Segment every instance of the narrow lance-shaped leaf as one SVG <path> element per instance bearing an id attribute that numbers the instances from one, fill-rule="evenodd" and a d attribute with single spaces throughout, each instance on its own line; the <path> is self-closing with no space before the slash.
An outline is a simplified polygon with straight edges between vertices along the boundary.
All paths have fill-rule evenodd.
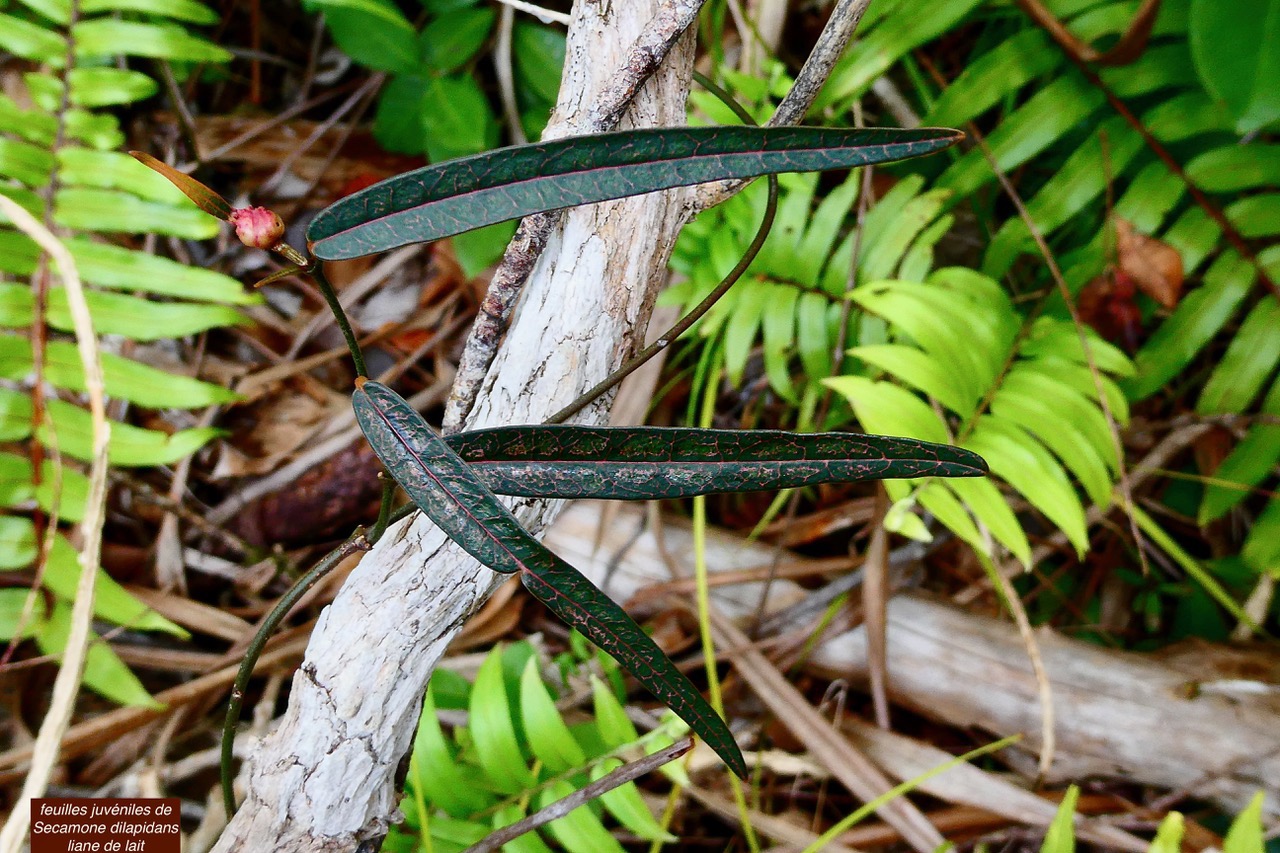
<path id="1" fill-rule="evenodd" d="M 493 492 L 513 496 L 574 499 L 648 500 L 681 498 L 710 493 L 783 489 L 826 483 L 928 477 L 971 477 L 984 475 L 988 468 L 980 456 L 965 449 L 912 439 L 848 433 L 807 434 L 762 430 L 721 430 L 648 427 L 612 428 L 554 425 L 501 427 L 453 435 L 445 440 Z M 419 429 L 431 431 L 424 422 Z"/>
<path id="2" fill-rule="evenodd" d="M 640 682 L 690 725 L 740 777 L 745 777 L 746 765 L 729 729 L 692 684 L 618 605 L 598 590 L 574 568 L 535 541 L 447 444 L 423 425 L 422 417 L 397 394 L 376 382 L 362 382 L 352 398 L 357 420 L 378 457 L 417 505 L 459 546 L 497 572 L 518 573 L 531 593 L 625 666 Z"/>
<path id="3" fill-rule="evenodd" d="M 632 130 L 515 146 L 440 163 L 391 178 L 343 199 L 322 211 L 309 225 L 307 235 L 313 252 L 322 259 L 333 260 L 369 255 L 416 242 L 426 242 L 528 214 L 711 181 L 752 177 L 779 172 L 841 169 L 908 158 L 941 150 L 962 138 L 961 132 L 943 128 L 893 129 L 856 129 L 793 127 L 764 128 L 731 126 Z"/>

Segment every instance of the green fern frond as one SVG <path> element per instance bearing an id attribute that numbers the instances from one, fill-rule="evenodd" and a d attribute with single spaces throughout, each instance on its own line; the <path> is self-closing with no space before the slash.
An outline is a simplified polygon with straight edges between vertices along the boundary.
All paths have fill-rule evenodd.
<path id="1" fill-rule="evenodd" d="M 125 140 L 116 117 L 102 108 L 131 104 L 152 96 L 159 88 L 147 74 L 117 64 L 133 55 L 182 62 L 225 62 L 230 55 L 185 27 L 217 21 L 214 11 L 191 0 L 83 0 L 74 26 L 69 0 L 26 0 L 0 14 L 0 49 L 42 66 L 22 75 L 25 99 L 0 95 L 0 192 L 58 229 L 88 290 L 86 296 L 97 332 L 136 341 L 156 341 L 247 321 L 236 307 L 258 301 L 233 279 L 110 242 L 128 235 L 156 234 L 203 240 L 218 234 L 218 221 L 195 209 L 173 186 L 117 149 Z M 27 515 L 34 509 L 68 524 L 82 519 L 87 480 L 72 464 L 91 458 L 92 434 L 89 414 L 76 403 L 86 386 L 83 371 L 69 336 L 72 326 L 64 288 L 50 286 L 42 320 L 48 331 L 40 380 L 49 388 L 43 421 L 35 424 L 29 388 L 35 364 L 30 328 L 37 319 L 31 279 L 44 273 L 37 245 L 0 215 L 0 381 L 0 439 L 11 442 L 38 442 L 63 461 L 59 468 L 46 452 L 38 478 L 30 460 L 16 453 L 0 453 L 0 537 L 12 544 L 8 568 L 24 569 L 35 560 L 35 525 Z M 174 375 L 115 353 L 103 352 L 107 396 L 147 409 L 197 408 L 230 401 L 236 396 L 216 385 Z M 52 608 L 39 607 L 24 636 L 33 636 L 46 654 L 61 654 L 79 568 L 74 549 L 62 531 L 57 531 L 41 579 L 53 598 Z M 191 428 L 170 434 L 113 421 L 107 457 L 113 465 L 145 466 L 174 463 L 204 446 L 219 431 Z M 124 703 L 151 704 L 151 698 L 106 643 L 96 642 L 91 648 L 84 683 L 108 698 Z M 127 627 L 186 635 L 182 629 L 151 611 L 100 572 L 95 601 L 96 617 Z M 3 614 L 20 614 L 22 590 L 4 590 Z M 0 625 L 0 635 L 13 635 L 16 617 Z M 73 66 L 67 69 L 68 44 L 74 44 Z"/>
<path id="2" fill-rule="evenodd" d="M 1101 370 L 1096 381 L 1072 323 L 1041 316 L 1022 334 L 1022 321 L 1004 290 L 992 279 L 963 268 L 943 268 L 923 282 L 881 281 L 858 288 L 849 295 L 864 312 L 884 319 L 890 331 L 887 343 L 857 345 L 848 351 L 870 369 L 902 384 L 864 375 L 832 377 L 823 383 L 847 398 L 867 431 L 953 442 L 984 455 L 994 473 L 1063 532 L 1081 554 L 1088 544 L 1084 505 L 1073 479 L 1092 503 L 1107 506 L 1120 469 L 1115 443 L 1099 400 L 1099 387 L 1108 400 L 1123 402 L 1115 377 L 1133 372 L 1124 354 L 1090 334 L 1089 353 Z M 974 520 L 983 523 L 994 539 L 1027 564 L 1031 548 L 1011 507 L 989 480 L 962 482 L 923 482 L 914 488 L 902 482 L 887 484 L 894 501 L 915 501 L 965 541 L 987 553 L 991 548 Z M 1121 406 L 1112 413 L 1124 420 L 1128 410 Z"/>

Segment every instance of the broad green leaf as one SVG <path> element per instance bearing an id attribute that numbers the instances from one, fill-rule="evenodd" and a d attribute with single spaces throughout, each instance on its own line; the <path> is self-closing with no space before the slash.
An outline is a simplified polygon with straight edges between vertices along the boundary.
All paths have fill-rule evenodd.
<path id="1" fill-rule="evenodd" d="M 765 371 L 772 388 L 785 399 L 793 404 L 798 404 L 799 400 L 792 379 L 790 365 L 790 354 L 795 338 L 796 312 L 800 291 L 796 288 L 784 285 L 762 284 L 768 291 L 767 307 L 762 316 L 763 355 Z"/>
<path id="2" fill-rule="evenodd" d="M 897 344 L 880 344 L 851 348 L 849 353 L 909 384 L 937 400 L 951 410 L 964 416 L 971 414 L 974 401 L 961 392 L 954 381 L 953 365 L 930 355 L 915 347 Z"/>
<path id="3" fill-rule="evenodd" d="M 690 184 L 776 172 L 845 168 L 921 155 L 944 148 L 960 139 L 958 132 L 944 129 L 894 130 L 844 130 L 817 128 L 716 127 L 712 128 L 674 128 L 628 131 L 506 148 L 432 166 L 397 176 L 345 198 L 320 213 L 307 229 L 314 253 L 327 260 L 372 254 L 411 243 L 428 241 L 539 211 L 590 203 Z"/>
<path id="4" fill-rule="evenodd" d="M 193 35 L 181 26 L 138 22 L 107 18 L 81 20 L 72 27 L 72 37 L 77 57 L 112 57 L 122 54 L 127 55 L 193 62 L 225 63 L 231 60 L 232 54 L 204 39 Z"/>
<path id="5" fill-rule="evenodd" d="M 1024 86 L 1041 75 L 1050 72 L 1063 63 L 1062 52 L 1055 47 L 1040 28 L 1027 28 L 967 61 L 959 76 L 948 85 L 935 102 L 926 119 L 927 124 L 958 125 L 976 118 L 1006 97 L 1015 94 Z"/>
<path id="6" fill-rule="evenodd" d="M 427 76 L 415 74 L 403 74 L 391 77 L 379 92 L 373 128 L 373 134 L 382 147 L 393 152 L 407 154 L 421 154 L 425 149 L 425 131 L 421 115 L 422 93 L 427 83 Z"/>
<path id="7" fill-rule="evenodd" d="M 477 153 L 492 147 L 498 140 L 498 126 L 483 90 L 473 78 L 468 76 L 435 76 L 427 78 L 420 92 L 419 118 L 428 157 L 438 163 L 471 155 L 484 156 Z M 488 224 L 512 217 L 501 217 L 476 224 Z M 368 189 L 373 190 L 389 182 L 384 182 Z M 393 191 L 393 197 L 398 197 L 401 190 Z M 405 242 L 420 242 L 416 239 Z"/>
<path id="8" fill-rule="evenodd" d="M 1040 853 L 1074 853 L 1075 849 L 1074 822 L 1076 806 L 1080 790 L 1073 784 L 1068 789 L 1046 834 Z"/>
<path id="9" fill-rule="evenodd" d="M 88 477 L 66 465 L 58 466 L 50 460 L 45 460 L 42 464 L 42 480 L 35 488 L 35 498 L 38 506 L 51 515 L 56 507 L 59 519 L 68 522 L 78 522 L 83 520 L 89 489 L 89 481 Z"/>
<path id="10" fill-rule="evenodd" d="M 613 836 L 602 824 L 588 805 L 583 805 L 547 825 L 546 830 L 571 853 L 624 853 L 624 849 Z M 539 808 L 543 808 L 574 793 L 574 787 L 568 782 L 561 781 L 552 783 L 537 796 L 536 801 Z"/>
<path id="11" fill-rule="evenodd" d="M 33 425 L 32 420 L 33 415 L 30 397 L 26 394 L 0 388 L 0 441 L 17 441 L 27 438 L 31 433 Z"/>
<path id="12" fill-rule="evenodd" d="M 1223 840 L 1223 853 L 1263 853 L 1265 846 L 1262 822 L 1262 808 L 1265 795 L 1264 791 L 1258 791 L 1244 810 L 1236 817 Z"/>
<path id="13" fill-rule="evenodd" d="M 489 826 L 470 821 L 438 816 L 433 816 L 430 821 L 430 834 L 433 853 L 461 853 L 480 841 L 489 834 Z"/>
<path id="14" fill-rule="evenodd" d="M 1280 3 L 1275 0 L 1235 0 L 1230 4 L 1214 0 L 1191 0 L 1189 39 L 1194 66 L 1206 88 L 1227 105 L 1235 119 L 1236 131 L 1242 134 L 1255 131 L 1280 118 L 1280 56 L 1275 49 L 1280 40 Z"/>
<path id="15" fill-rule="evenodd" d="M 833 307 L 825 297 L 814 293 L 804 293 L 799 296 L 796 316 L 798 344 L 800 359 L 808 376 L 819 379 L 830 376 L 833 370 L 832 357 L 833 343 L 828 334 L 827 325 L 828 314 Z"/>
<path id="16" fill-rule="evenodd" d="M 734 306 L 733 319 L 725 330 L 723 343 L 724 365 L 727 380 L 734 388 L 740 388 L 748 359 L 753 349 L 766 305 L 767 290 L 753 281 L 752 286 L 743 288 Z"/>
<path id="17" fill-rule="evenodd" d="M 1091 330 L 1086 330 L 1085 336 L 1090 351 L 1086 357 L 1079 332 L 1073 324 L 1050 317 L 1040 317 L 1032 325 L 1032 330 L 1018 352 L 1024 357 L 1059 358 L 1076 362 L 1086 368 L 1091 364 L 1099 370 L 1121 376 L 1133 376 L 1135 371 L 1134 365 L 1120 349 L 1102 339 Z M 1089 373 L 1089 386 L 1092 390 L 1076 389 L 1096 399 L 1096 388 Z"/>
<path id="18" fill-rule="evenodd" d="M 864 31 L 836 65 L 829 82 L 822 88 L 814 105 L 814 110 L 823 110 L 836 103 L 843 103 L 860 96 L 900 58 L 913 49 L 937 37 L 952 27 L 979 4 L 979 0 L 951 0 L 946 3 L 929 6 L 927 14 L 900 14 L 899 8 L 883 3 L 871 3 L 870 13 L 871 21 L 864 20 Z M 886 15 L 870 32 L 865 32 L 878 12 Z"/>
<path id="19" fill-rule="evenodd" d="M 547 105 L 553 105 L 557 97 L 563 69 L 566 42 L 564 34 L 550 27 L 518 19 L 513 28 L 512 45 L 514 60 L 518 70 L 517 85 L 528 87 L 529 91 Z"/>
<path id="20" fill-rule="evenodd" d="M 162 616 L 131 595 L 104 571 L 98 567 L 94 601 L 94 614 L 102 619 L 135 630 L 149 630 L 162 631 L 184 639 L 190 636 L 187 631 Z M 54 537 L 41 583 L 48 589 L 66 601 L 73 602 L 81 573 L 78 552 L 60 533 Z"/>
<path id="21" fill-rule="evenodd" d="M 746 775 L 745 763 L 728 727 L 690 682 L 615 602 L 602 593 L 575 569 L 534 540 L 460 457 L 442 440 L 425 428 L 425 422 L 400 396 L 376 382 L 364 382 L 352 398 L 356 417 L 376 454 L 417 505 L 458 545 L 496 572 L 519 573 L 526 588 L 568 624 L 578 629 L 638 678 L 642 684 L 689 723 L 741 778 Z"/>
<path id="22" fill-rule="evenodd" d="M 496 18 L 495 10 L 486 7 L 460 9 L 437 17 L 426 26 L 419 35 L 420 54 L 422 63 L 434 71 L 443 72 L 454 71 L 472 59 L 488 38 Z"/>
<path id="23" fill-rule="evenodd" d="M 1272 192 L 1247 196 L 1229 204 L 1224 211 L 1230 221 L 1245 238 L 1250 239 L 1273 237 L 1280 233 L 1280 193 Z"/>
<path id="24" fill-rule="evenodd" d="M 505 222 L 454 235 L 450 240 L 454 249 L 454 253 L 465 276 L 469 279 L 479 275 L 500 258 L 515 232 L 516 222 Z"/>
<path id="25" fill-rule="evenodd" d="M 1054 401 L 1038 395 L 1024 395 L 1003 387 L 995 394 L 990 408 L 994 415 L 1014 422 L 1032 434 L 1054 452 L 1077 478 L 1093 502 L 1103 508 L 1109 504 L 1113 482 L 1103 455 L 1111 459 L 1114 468 L 1114 456 L 1110 445 L 1100 450 L 1085 436 L 1070 417 L 1063 412 L 1054 408 Z"/>
<path id="26" fill-rule="evenodd" d="M 520 680 L 520 706 L 522 724 L 531 750 L 547 769 L 556 774 L 581 766 L 586 762 L 586 755 L 571 733 L 541 677 L 535 656 L 528 659 Z"/>
<path id="27" fill-rule="evenodd" d="M 477 673 L 470 701 L 469 727 L 479 761 L 494 788 L 508 794 L 517 793 L 532 786 L 535 781 L 520 747 L 503 678 L 501 648 L 496 648 L 486 658 Z"/>
<path id="28" fill-rule="evenodd" d="M 237 395 L 219 386 L 166 372 L 104 351 L 100 356 L 107 395 L 153 408 L 194 408 L 237 399 Z M 57 387 L 82 392 L 86 390 L 82 365 L 75 345 L 62 341 L 51 341 L 46 345 L 44 369 L 45 380 Z M 23 379 L 33 368 L 31 344 L 25 337 L 0 333 L 0 378 Z"/>
<path id="29" fill-rule="evenodd" d="M 411 73 L 417 68 L 418 56 L 415 29 L 396 5 L 388 0 L 307 0 L 307 8 L 324 12 L 328 27 L 340 49 L 358 63 L 374 70 L 398 73 Z"/>
<path id="30" fill-rule="evenodd" d="M 601 740 L 607 748 L 612 749 L 638 741 L 639 735 L 612 688 L 603 680 L 592 673 L 591 678 L 595 724 Z M 691 783 L 682 762 L 676 761 L 664 765 L 658 770 L 676 785 L 687 786 Z M 650 734 L 649 747 L 650 752 L 664 748 L 674 742 L 672 738 L 663 736 L 663 731 Z M 682 722 L 673 716 L 672 720 L 683 726 Z"/>
<path id="31" fill-rule="evenodd" d="M 436 717 L 434 676 L 425 697 L 423 709 L 414 739 L 410 769 L 409 784 L 417 786 L 427 802 L 455 817 L 464 817 L 489 807 L 495 798 L 472 780 L 467 778 L 460 763 L 453 753 Z"/>
<path id="32" fill-rule="evenodd" d="M 84 684 L 103 696 L 120 704 L 160 709 L 165 706 L 153 699 L 132 672 L 101 637 L 91 633 L 83 678 Z M 57 601 L 47 620 L 39 624 L 36 631 L 37 643 L 43 653 L 60 658 L 65 651 L 67 639 L 70 629 L 71 607 Z"/>
<path id="33" fill-rule="evenodd" d="M 934 221 L 943 210 L 952 193 L 945 189 L 934 189 L 912 198 L 904 206 L 899 216 L 895 217 L 892 228 L 866 247 L 859 261 L 859 275 L 863 281 L 872 281 L 894 275 L 908 249 L 922 231 Z"/>
<path id="34" fill-rule="evenodd" d="M 71 0 L 18 0 L 21 4 L 34 11 L 56 24 L 65 25 L 70 23 L 71 17 Z"/>
<path id="35" fill-rule="evenodd" d="M 1055 376 L 1040 369 L 1035 361 L 1019 361 L 1001 384 L 1000 392 L 1021 396 L 1025 400 L 1037 398 L 1051 403 L 1055 418 L 1067 420 L 1113 470 L 1118 470 L 1115 438 L 1101 408 L 1071 387 L 1059 382 Z M 1045 430 L 1055 426 L 1051 422 L 1044 425 Z"/>
<path id="36" fill-rule="evenodd" d="M 515 496 L 631 500 L 671 499 L 709 493 L 773 490 L 836 482 L 932 476 L 980 476 L 985 470 L 981 459 L 969 452 L 949 445 L 854 433 L 794 433 L 765 430 L 719 430 L 652 427 L 604 428 L 553 425 L 493 428 L 450 436 L 446 441 L 492 491 Z M 408 428 L 407 436 L 416 443 L 427 442 L 427 437 Z"/>

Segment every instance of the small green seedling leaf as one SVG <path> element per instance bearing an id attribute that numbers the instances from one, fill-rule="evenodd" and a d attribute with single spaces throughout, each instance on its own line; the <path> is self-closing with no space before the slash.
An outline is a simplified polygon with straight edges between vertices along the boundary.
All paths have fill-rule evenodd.
<path id="1" fill-rule="evenodd" d="M 1265 843 L 1261 816 L 1265 794 L 1260 790 L 1244 810 L 1236 817 L 1223 840 L 1223 853 L 1264 853 Z"/>
<path id="2" fill-rule="evenodd" d="M 1169 813 L 1160 824 L 1148 850 L 1148 853 L 1181 853 L 1183 836 L 1185 831 L 1184 818 L 1181 813 L 1175 811 Z"/>
<path id="3" fill-rule="evenodd" d="M 1063 798 L 1056 814 L 1048 829 L 1040 853 L 1075 853 L 1074 821 L 1079 789 L 1072 784 Z"/>
<path id="4" fill-rule="evenodd" d="M 717 180 L 754 177 L 778 172 L 841 169 L 908 158 L 934 152 L 954 144 L 963 134 L 951 129 L 851 129 L 800 127 L 722 127 L 632 130 L 515 146 L 451 160 L 399 175 L 344 198 L 322 211 L 310 224 L 306 233 L 314 255 L 330 261 L 378 253 L 411 243 L 431 241 L 529 214 Z"/>
<path id="5" fill-rule="evenodd" d="M 425 422 L 404 399 L 380 383 L 361 381 L 352 401 L 357 419 L 375 453 L 416 504 L 458 545 L 496 572 L 519 573 L 526 588 L 560 617 L 625 666 L 642 684 L 680 716 L 720 755 L 737 775 L 745 777 L 746 765 L 729 729 L 694 686 L 615 602 L 608 598 L 575 569 L 534 540 L 448 445 L 426 427 Z"/>

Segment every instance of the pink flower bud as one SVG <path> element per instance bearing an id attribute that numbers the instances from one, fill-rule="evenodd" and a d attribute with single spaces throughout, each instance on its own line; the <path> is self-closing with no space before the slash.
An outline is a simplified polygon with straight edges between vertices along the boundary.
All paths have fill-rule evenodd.
<path id="1" fill-rule="evenodd" d="M 262 249 L 271 249 L 282 241 L 285 231 L 284 224 L 278 215 L 264 207 L 251 207 L 233 210 L 230 214 L 229 221 L 235 228 L 237 236 L 246 246 Z"/>

